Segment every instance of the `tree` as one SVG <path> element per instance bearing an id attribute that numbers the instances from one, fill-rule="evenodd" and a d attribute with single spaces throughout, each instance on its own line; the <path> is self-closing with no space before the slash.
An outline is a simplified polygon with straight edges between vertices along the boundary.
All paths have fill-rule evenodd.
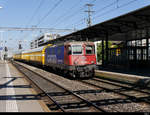
<path id="1" fill-rule="evenodd" d="M 97 44 L 97 59 L 99 63 L 102 59 L 102 43 L 103 42 Z M 108 41 L 108 48 L 109 48 L 113 45 L 111 41 Z M 106 42 L 104 40 L 104 54 L 106 50 Z M 104 60 L 106 58 L 105 54 L 104 56 Z"/>

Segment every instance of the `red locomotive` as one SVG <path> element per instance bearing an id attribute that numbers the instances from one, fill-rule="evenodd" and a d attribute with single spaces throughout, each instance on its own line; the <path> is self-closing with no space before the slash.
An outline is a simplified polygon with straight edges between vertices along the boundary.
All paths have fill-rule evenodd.
<path id="1" fill-rule="evenodd" d="M 94 76 L 95 71 L 94 73 L 96 63 L 95 48 L 95 46 L 93 42 L 80 42 L 74 41 L 76 42 L 67 42 L 57 45 L 53 47 L 47 47 L 45 51 L 45 64 L 46 66 L 50 66 L 55 70 L 59 70 L 65 73 L 66 74 L 71 74 L 69 75 L 75 78 L 78 77 L 90 77 Z"/>
<path id="2" fill-rule="evenodd" d="M 67 42 L 69 43 L 65 43 L 64 46 L 65 46 L 64 59 L 65 64 L 68 65 L 69 68 L 68 69 L 71 76 L 76 77 L 90 77 L 94 76 L 94 73 L 96 62 L 95 50 L 94 43 L 92 42 Z"/>

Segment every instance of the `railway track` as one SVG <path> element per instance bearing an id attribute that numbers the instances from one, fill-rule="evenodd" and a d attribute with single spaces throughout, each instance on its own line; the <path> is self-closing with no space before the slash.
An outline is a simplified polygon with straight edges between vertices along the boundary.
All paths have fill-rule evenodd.
<path id="1" fill-rule="evenodd" d="M 95 100 L 95 104 L 98 105 L 102 106 L 103 105 L 119 104 L 122 103 L 138 103 L 143 105 L 147 105 L 150 106 L 150 89 L 144 88 L 140 88 L 140 87 L 129 84 L 125 84 L 114 81 L 110 81 L 105 79 L 101 79 L 97 77 L 94 77 L 96 78 L 85 80 L 78 80 L 78 82 L 82 83 L 89 86 L 101 89 L 102 91 L 103 89 L 103 92 L 111 93 L 112 92 L 116 94 L 118 94 L 122 97 L 117 99 L 118 100 L 111 99 L 108 101 L 103 101 L 105 100 L 97 102 Z M 119 112 L 121 111 L 117 110 L 115 110 Z"/>
<path id="2" fill-rule="evenodd" d="M 126 82 L 127 83 L 123 82 L 119 82 L 121 81 L 117 82 L 119 81 L 108 79 L 110 80 L 103 78 L 104 79 L 97 77 L 96 76 L 93 80 L 98 82 L 102 82 L 110 85 L 117 86 L 123 88 L 119 91 L 123 90 L 121 91 L 127 90 L 127 91 L 131 90 L 135 90 L 133 91 L 144 93 L 150 95 L 150 91 L 149 87 L 144 87 L 144 85 L 142 86 L 135 84 L 128 83 Z"/>
<path id="3" fill-rule="evenodd" d="M 38 74 L 31 70 L 23 66 L 18 64 L 18 63 L 13 62 L 13 65 L 22 73 L 30 79 L 39 89 L 42 93 L 40 94 L 46 96 L 51 100 L 52 103 L 47 106 L 51 109 L 50 110 L 65 112 L 106 112 L 106 111 L 98 106 L 94 103 L 88 100 L 77 94 L 77 92 L 73 92 L 58 84 L 48 79 L 47 79 L 39 74 Z"/>
<path id="4" fill-rule="evenodd" d="M 150 112 L 150 90 L 148 89 L 139 87 L 129 83 L 123 83 L 108 79 L 102 79 L 95 77 L 93 79 L 79 80 L 70 80 L 55 74 L 50 73 L 47 71 L 42 70 L 44 69 L 38 69 L 34 67 L 19 63 L 27 68 L 31 68 L 34 72 L 29 73 L 24 71 L 24 72 L 29 74 L 30 78 L 32 77 L 32 73 L 39 74 L 40 74 L 38 79 L 40 79 L 44 77 L 45 81 L 42 85 L 41 81 L 43 80 L 38 80 L 41 82 L 36 84 L 41 87 L 44 91 L 42 91 L 44 94 L 49 96 L 49 98 L 54 102 L 50 104 L 48 104 L 49 108 L 53 111 L 74 112 L 126 112 Z M 33 81 L 35 82 L 36 81 L 35 77 L 33 77 Z M 67 87 L 62 90 L 61 86 L 65 87 Z M 78 96 L 76 97 L 76 96 L 71 95 L 72 93 Z M 76 98 L 81 97 L 83 99 L 78 99 Z M 67 88 L 68 91 L 64 90 Z M 62 85 L 60 86 L 60 88 L 58 84 Z M 54 81 L 54 84 L 53 82 L 49 81 Z M 44 86 L 44 88 L 42 87 L 40 86 Z"/>

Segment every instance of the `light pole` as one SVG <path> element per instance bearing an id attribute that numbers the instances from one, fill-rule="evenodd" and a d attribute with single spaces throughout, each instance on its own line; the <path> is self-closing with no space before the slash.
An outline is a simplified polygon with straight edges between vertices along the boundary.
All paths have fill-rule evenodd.
<path id="1" fill-rule="evenodd" d="M 0 42 L 0 60 L 3 60 L 2 52 L 3 52 L 2 42 L 1 38 L 2 40 L 2 32 L 1 30 Z M 0 6 L 0 9 L 4 8 Z"/>

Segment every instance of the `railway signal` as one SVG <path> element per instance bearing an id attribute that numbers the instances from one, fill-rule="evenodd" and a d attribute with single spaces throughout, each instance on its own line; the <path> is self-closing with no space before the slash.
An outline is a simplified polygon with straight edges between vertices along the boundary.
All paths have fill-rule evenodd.
<path id="1" fill-rule="evenodd" d="M 8 48 L 6 46 L 4 49 L 5 52 L 8 52 Z"/>

